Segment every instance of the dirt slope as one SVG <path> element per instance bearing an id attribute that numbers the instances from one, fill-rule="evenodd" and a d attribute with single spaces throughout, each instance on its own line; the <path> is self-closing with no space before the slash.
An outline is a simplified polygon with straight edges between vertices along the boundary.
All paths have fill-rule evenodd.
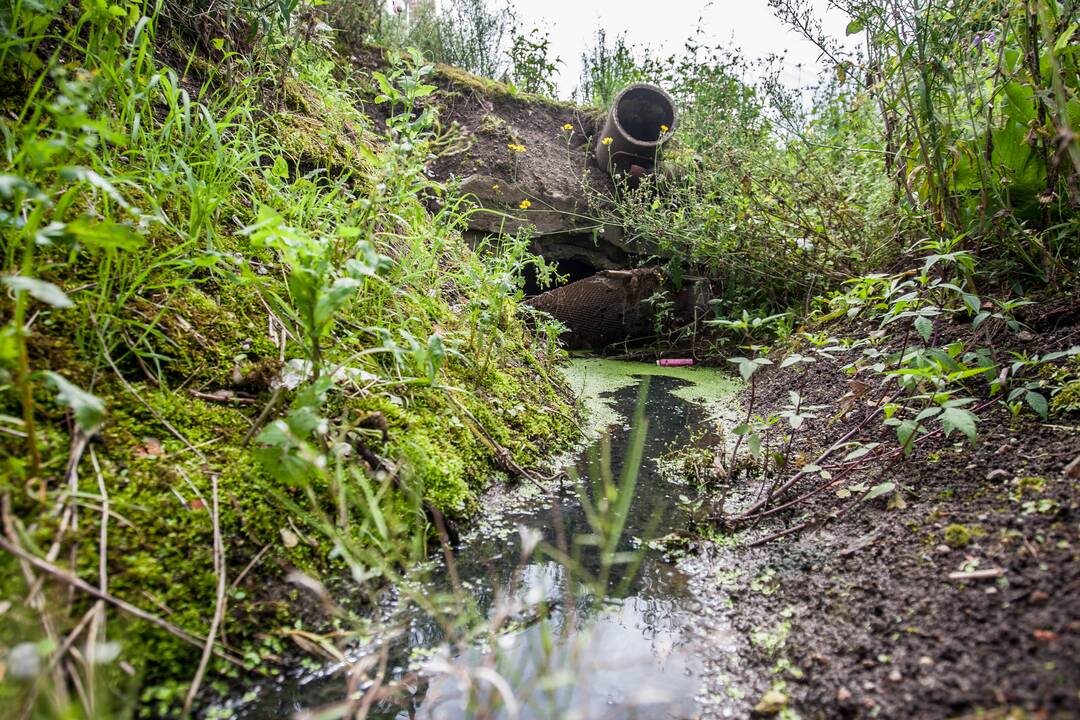
<path id="1" fill-rule="evenodd" d="M 751 549 L 722 534 L 705 546 L 698 589 L 716 626 L 731 634 L 736 652 L 717 653 L 712 659 L 711 706 L 749 713 L 755 705 L 766 714 L 795 711 L 807 718 L 1080 717 L 1080 478 L 1067 468 L 1080 457 L 1080 413 L 1062 409 L 1045 422 L 1029 412 L 1016 419 L 1000 407 L 984 414 L 974 450 L 956 436 L 922 444 L 908 461 L 891 467 L 869 462 L 864 470 L 868 482 L 894 481 L 900 492 L 863 503 L 830 524 Z M 817 363 L 803 392 L 805 403 L 826 406 L 798 444 L 804 457 L 811 458 L 861 421 L 859 409 L 839 420 L 838 402 L 853 386 L 837 364 Z M 1047 353 L 1077 344 L 1080 334 L 1077 302 L 1065 300 L 1026 319 L 1034 333 L 1001 336 L 998 351 L 1034 349 Z M 793 510 L 735 536 L 745 544 L 795 526 L 813 513 L 846 506 L 831 489 Z M 757 407 L 764 413 L 781 410 L 799 379 L 791 368 L 765 375 L 757 389 Z M 748 490 L 735 484 L 724 493 L 731 504 Z"/>

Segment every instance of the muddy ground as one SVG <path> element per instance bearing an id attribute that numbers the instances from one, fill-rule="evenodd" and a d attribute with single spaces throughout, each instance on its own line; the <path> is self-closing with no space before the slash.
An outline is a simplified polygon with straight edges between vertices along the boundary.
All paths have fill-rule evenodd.
<path id="1" fill-rule="evenodd" d="M 1080 478 L 1066 476 L 1065 468 L 1080 455 L 1080 416 L 1060 412 L 1047 423 L 1028 411 L 1017 421 L 997 406 L 982 413 L 977 446 L 972 448 L 958 433 L 920 445 L 909 460 L 891 467 L 869 461 L 860 475 L 870 483 L 894 481 L 901 490 L 858 505 L 828 524 L 751 548 L 749 543 L 797 525 L 812 514 L 850 506 L 831 489 L 779 516 L 731 536 L 713 523 L 697 557 L 685 561 L 698 573 L 697 590 L 703 602 L 703 635 L 712 637 L 707 685 L 703 692 L 707 717 L 742 717 L 753 714 L 829 718 L 1080 717 Z M 814 364 L 803 392 L 806 403 L 827 406 L 802 431 L 794 450 L 806 462 L 861 422 L 868 409 L 857 407 L 841 419 L 837 402 L 853 387 L 839 367 L 853 359 L 840 356 L 837 362 Z M 1067 299 L 1026 317 L 1031 333 L 997 333 L 994 350 L 1005 359 L 1009 350 L 1049 352 L 1080 344 L 1080 302 Z M 756 412 L 775 412 L 788 403 L 787 391 L 801 382 L 793 368 L 763 374 L 756 390 Z M 746 484 L 714 490 L 713 502 L 746 500 Z M 826 329 L 858 336 L 865 328 Z M 956 327 L 945 330 L 961 338 L 968 330 Z M 872 392 L 858 402 L 872 404 Z"/>

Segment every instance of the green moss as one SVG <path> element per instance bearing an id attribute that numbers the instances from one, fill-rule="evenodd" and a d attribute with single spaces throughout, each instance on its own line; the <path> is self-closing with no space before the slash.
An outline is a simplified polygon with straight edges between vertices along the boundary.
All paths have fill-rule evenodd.
<path id="1" fill-rule="evenodd" d="M 943 530 L 943 539 L 945 544 L 954 549 L 961 549 L 967 547 L 972 541 L 974 534 L 970 528 L 961 524 L 950 524 Z"/>
<path id="2" fill-rule="evenodd" d="M 482 118 L 480 123 L 477 128 L 477 133 L 481 134 L 498 135 L 508 135 L 507 126 L 506 121 L 494 113 L 488 113 Z"/>
<path id="3" fill-rule="evenodd" d="M 1051 408 L 1054 413 L 1068 413 L 1080 411 L 1080 380 L 1075 380 L 1063 386 L 1053 397 L 1051 401 Z"/>
<path id="4" fill-rule="evenodd" d="M 280 112 L 273 117 L 284 151 L 296 162 L 312 164 L 322 167 L 338 169 L 346 169 L 357 159 L 353 145 L 347 142 L 340 134 L 316 119 L 290 112 Z"/>
<path id="5" fill-rule="evenodd" d="M 437 74 L 458 88 L 470 90 L 491 98 L 508 97 L 513 97 L 518 94 L 511 85 L 475 75 L 457 67 L 440 64 L 435 66 Z"/>
<path id="6" fill-rule="evenodd" d="M 1011 494 L 1012 501 L 1018 502 L 1022 501 L 1025 497 L 1041 495 L 1045 490 L 1048 483 L 1046 478 L 1035 476 L 1024 476 L 1026 477 L 1014 478 L 1011 483 L 1013 487 Z"/>
<path id="7" fill-rule="evenodd" d="M 751 632 L 750 639 L 752 645 L 762 650 L 771 655 L 775 654 L 783 648 L 786 643 L 792 628 L 790 621 L 784 619 L 774 629 L 758 629 Z"/>
<path id="8" fill-rule="evenodd" d="M 54 369 L 104 400 L 107 420 L 79 466 L 79 526 L 65 536 L 64 558 L 72 547 L 79 576 L 97 581 L 102 522 L 98 467 L 109 497 L 106 564 L 109 592 L 202 637 L 208 631 L 216 599 L 210 507 L 216 483 L 229 579 L 259 556 L 231 599 L 225 621 L 230 646 L 252 665 L 283 651 L 274 630 L 295 621 L 298 594 L 282 583 L 283 568 L 296 568 L 318 579 L 345 577 L 348 571 L 322 519 L 337 499 L 327 477 L 319 476 L 302 488 L 290 486 L 259 461 L 257 443 L 242 442 L 268 401 L 281 358 L 301 358 L 290 308 L 291 293 L 278 257 L 253 247 L 237 229 L 252 219 L 254 205 L 264 201 L 313 237 L 351 219 L 378 148 L 348 90 L 306 71 L 285 80 L 284 106 L 258 131 L 274 137 L 258 160 L 184 156 L 198 182 L 206 166 L 237 178 L 236 196 L 223 197 L 190 229 L 187 216 L 196 214 L 193 197 L 170 197 L 144 178 L 148 169 L 132 167 L 131 196 L 170 221 L 149 223 L 145 246 L 129 253 L 80 257 L 48 279 L 70 290 L 77 307 L 37 316 L 31 346 L 34 369 Z M 453 271 L 483 272 L 457 234 L 456 221 L 434 220 L 416 197 L 398 197 L 393 222 L 369 233 L 388 254 L 402 250 L 393 244 L 406 234 L 442 248 L 431 268 L 408 268 L 393 286 L 368 286 L 342 314 L 342 321 L 325 344 L 336 360 L 373 371 L 385 382 L 375 390 L 335 391 L 325 414 L 331 423 L 356 413 L 379 413 L 386 419 L 387 439 L 376 448 L 380 456 L 403 463 L 401 471 L 430 501 L 464 524 L 476 516 L 478 495 L 492 479 L 496 459 L 447 397 L 452 393 L 521 466 L 532 467 L 575 437 L 574 410 L 551 383 L 552 364 L 538 359 L 509 299 L 489 341 L 494 350 L 484 369 L 449 357 L 436 386 L 407 379 L 386 355 L 371 356 L 373 326 L 398 338 L 405 329 L 422 339 L 437 331 L 450 341 L 464 334 L 450 304 L 471 301 L 479 291 L 469 282 L 455 283 Z M 146 715 L 174 715 L 201 651 L 150 625 L 110 614 L 109 637 L 124 638 L 124 659 L 139 669 Z M 25 447 L 16 437 L 0 436 L 0 482 L 33 544 L 48 548 L 58 525 L 45 503 L 26 490 Z M 44 472 L 52 491 L 60 487 L 72 442 L 68 413 L 41 383 L 34 388 Z M 344 171 L 333 180 L 275 178 L 259 163 L 277 154 L 300 164 Z M 403 492 L 388 489 L 385 503 L 394 520 L 423 541 L 423 515 L 408 511 Z M 3 598 L 26 595 L 13 562 L 4 558 Z M 339 538 L 368 549 L 376 543 L 360 529 L 343 522 Z M 13 612 L 0 617 L 0 645 L 21 633 Z M 219 389 L 244 393 L 244 405 L 204 399 Z M 95 209 L 102 204 L 88 186 L 71 207 Z M 0 413 L 19 414 L 11 393 L 0 384 Z M 253 98 L 237 95 L 254 117 L 265 117 Z M 72 622 L 90 606 L 89 598 L 76 596 Z M 365 468 L 349 458 L 349 478 L 363 480 Z M 288 325 L 284 349 L 269 335 Z M 228 670 L 214 662 L 217 677 Z"/>

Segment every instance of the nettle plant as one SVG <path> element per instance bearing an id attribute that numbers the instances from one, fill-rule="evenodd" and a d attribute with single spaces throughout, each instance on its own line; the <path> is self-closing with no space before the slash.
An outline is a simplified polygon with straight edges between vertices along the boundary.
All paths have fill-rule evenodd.
<path id="1" fill-rule="evenodd" d="M 798 505 L 808 498 L 831 489 L 847 506 L 813 515 L 780 533 L 787 534 L 836 516 L 867 500 L 890 494 L 896 506 L 904 502 L 895 492 L 896 484 L 884 478 L 885 469 L 911 455 L 920 441 L 959 435 L 973 444 L 978 440 L 980 416 L 991 407 L 1004 405 L 1017 417 L 1026 408 L 1045 419 L 1049 414 L 1049 400 L 1071 376 L 1047 364 L 1080 355 L 1080 346 L 1034 357 L 1013 352 L 1011 363 L 998 360 L 991 329 L 1019 332 L 1025 328 L 1012 312 L 1028 301 L 994 300 L 973 292 L 977 264 L 971 254 L 959 248 L 960 238 L 918 244 L 926 254 L 915 269 L 891 275 L 870 275 L 851 282 L 847 291 L 831 297 L 823 314 L 826 320 L 845 315 L 877 323 L 877 329 L 856 340 L 841 340 L 824 333 L 798 333 L 810 350 L 787 355 L 780 367 L 799 367 L 803 380 L 790 394 L 788 406 L 772 417 L 753 415 L 757 372 L 773 363 L 764 357 L 730 359 L 750 385 L 750 410 L 736 430 L 736 454 L 746 438 L 752 460 L 768 472 L 770 459 L 781 469 L 789 464 L 792 439 L 818 408 L 806 406 L 801 395 L 815 359 L 835 359 L 840 353 L 856 354 L 845 366 L 850 390 L 838 403 L 845 415 L 861 410 L 862 418 L 855 427 L 815 459 L 801 464 L 786 480 L 763 484 L 757 500 L 746 511 L 723 518 L 730 523 L 750 523 Z M 774 451 L 767 447 L 769 432 L 782 419 L 791 428 Z M 877 478 L 869 482 L 855 476 L 871 459 L 879 461 Z M 789 493 L 810 476 L 816 479 L 816 485 L 791 500 Z M 966 322 L 973 328 L 965 340 L 953 339 L 951 329 Z M 873 425 L 895 434 L 895 444 L 883 442 Z M 898 337 L 901 345 L 886 347 L 885 340 Z"/>
<path id="2" fill-rule="evenodd" d="M 1049 412 L 1047 394 L 1053 390 L 1049 383 L 1036 377 L 1040 365 L 1075 355 L 1080 348 L 1033 357 L 1016 355 L 1013 363 L 1003 367 L 997 362 L 987 332 L 974 334 L 974 338 L 987 337 L 986 347 L 958 340 L 938 344 L 940 319 L 968 320 L 974 330 L 986 329 L 988 321 L 995 321 L 1013 333 L 1025 329 L 1013 313 L 1032 301 L 983 298 L 973 291 L 977 262 L 972 254 L 960 248 L 965 238 L 925 240 L 914 248 L 925 252 L 920 269 L 890 276 L 872 275 L 853 281 L 850 291 L 834 298 L 849 317 L 863 316 L 880 321 L 879 338 L 893 324 L 905 325 L 902 346 L 897 352 L 874 347 L 872 337 L 859 359 L 845 367 L 854 376 L 866 371 L 881 378 L 883 387 L 895 382 L 902 392 L 897 399 L 882 406 L 885 425 L 893 427 L 905 456 L 911 452 L 915 438 L 937 428 L 947 437 L 958 430 L 974 444 L 978 433 L 979 412 L 995 403 L 1002 393 L 1007 393 L 1003 401 L 1016 417 L 1025 406 L 1045 419 Z M 990 401 L 976 402 L 970 382 L 984 380 Z"/>
<path id="3" fill-rule="evenodd" d="M 512 29 L 512 42 L 509 52 L 511 67 L 510 75 L 515 88 L 525 92 L 553 97 L 556 93 L 556 85 L 552 78 L 556 75 L 557 66 L 563 63 L 558 57 L 551 58 L 551 44 L 549 34 L 534 27 L 527 35 Z"/>
<path id="4" fill-rule="evenodd" d="M 335 244 L 324 239 L 316 239 L 297 229 L 287 225 L 278 213 L 267 207 L 262 207 L 255 223 L 244 230 L 255 246 L 273 249 L 288 267 L 288 300 L 267 289 L 270 301 L 282 314 L 291 318 L 301 337 L 306 360 L 310 365 L 312 382 L 318 381 L 324 369 L 323 340 L 330 332 L 338 314 L 364 285 L 366 281 L 380 281 L 379 274 L 392 266 L 392 259 L 377 252 L 368 240 L 359 240 L 352 244 L 354 254 L 339 266 L 335 261 Z M 338 237 L 352 239 L 356 233 L 356 228 L 338 227 Z"/>
<path id="5" fill-rule="evenodd" d="M 389 150 L 396 161 L 382 179 L 388 193 L 417 192 L 431 186 L 424 173 L 424 164 L 430 153 L 434 137 L 435 111 L 431 108 L 420 108 L 421 101 L 435 92 L 438 87 L 426 82 L 435 67 L 423 63 L 421 54 L 414 49 L 403 54 L 393 50 L 389 54 L 390 72 L 373 72 L 372 76 L 380 90 L 375 99 L 376 104 L 388 104 L 391 112 L 387 121 Z"/>

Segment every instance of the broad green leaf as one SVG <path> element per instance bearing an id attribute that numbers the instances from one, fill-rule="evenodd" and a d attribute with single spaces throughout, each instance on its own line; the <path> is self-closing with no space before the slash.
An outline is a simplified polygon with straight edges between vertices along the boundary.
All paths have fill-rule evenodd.
<path id="1" fill-rule="evenodd" d="M 864 22 L 858 19 L 854 19 L 846 27 L 846 36 L 850 36 L 861 32 L 865 26 Z"/>
<path id="2" fill-rule="evenodd" d="M 0 366 L 6 365 L 10 365 L 16 362 L 18 355 L 19 347 L 16 329 L 10 322 L 0 327 Z"/>
<path id="3" fill-rule="evenodd" d="M 871 500 L 891 492 L 895 489 L 895 484 L 892 482 L 884 482 L 873 487 L 868 491 L 864 499 L 867 500 Z"/>
<path id="4" fill-rule="evenodd" d="M 361 285 L 361 281 L 350 277 L 339 278 L 329 287 L 319 292 L 313 315 L 314 321 L 314 330 L 321 335 L 329 326 L 331 320 L 356 292 Z"/>
<path id="5" fill-rule="evenodd" d="M 965 409 L 957 407 L 948 407 L 943 409 L 940 417 L 947 437 L 955 430 L 962 432 L 971 442 L 975 441 L 977 434 L 976 422 L 979 420 L 973 413 Z"/>
<path id="6" fill-rule="evenodd" d="M 289 169 L 287 161 L 282 156 L 278 155 L 275 159 L 271 172 L 273 176 L 287 180 L 289 177 Z"/>
<path id="7" fill-rule="evenodd" d="M 1080 346 L 1073 346 L 1067 350 L 1049 353 L 1041 357 L 1041 362 L 1049 362 L 1060 359 L 1065 357 L 1069 357 L 1080 354 Z"/>
<path id="8" fill-rule="evenodd" d="M 16 275 L 2 278 L 3 284 L 17 291 L 23 291 L 27 292 L 36 299 L 57 308 L 71 308 L 74 304 L 61 288 L 51 283 L 39 279 Z"/>
<path id="9" fill-rule="evenodd" d="M 919 316 L 914 320 L 914 326 L 916 330 L 925 342 L 929 343 L 933 332 L 933 324 L 929 317 Z"/>
<path id="10" fill-rule="evenodd" d="M 1054 46 L 1054 52 L 1057 56 L 1063 54 L 1066 49 L 1069 45 L 1072 38 L 1080 27 L 1079 23 L 1073 23 L 1065 29 L 1057 39 Z"/>
<path id="11" fill-rule="evenodd" d="M 66 224 L 66 231 L 74 240 L 94 249 L 132 251 L 141 247 L 146 243 L 144 238 L 127 225 L 106 220 L 100 221 L 84 216 Z"/>
<path id="12" fill-rule="evenodd" d="M 129 209 L 130 205 L 119 192 L 111 182 L 96 172 L 88 168 L 79 166 L 70 166 L 61 169 L 60 176 L 66 180 L 86 182 L 104 193 L 124 209 Z"/>
<path id="13" fill-rule="evenodd" d="M 0 174 L 0 195 L 6 199 L 12 199 L 18 191 L 32 198 L 44 198 L 41 192 L 33 185 L 21 177 L 8 174 Z"/>
<path id="14" fill-rule="evenodd" d="M 1028 391 L 1025 396 L 1025 400 L 1030 407 L 1043 418 L 1047 420 L 1049 413 L 1048 402 L 1043 394 L 1032 391 Z"/>
<path id="15" fill-rule="evenodd" d="M 920 421 L 932 418 L 938 415 L 942 410 L 942 408 L 936 407 L 929 407 L 920 412 L 915 419 L 916 421 Z"/>
<path id="16" fill-rule="evenodd" d="M 900 421 L 896 426 L 896 432 L 898 440 L 902 448 L 905 456 L 911 453 L 913 446 L 913 436 L 918 426 L 915 421 L 909 420 Z"/>
<path id="17" fill-rule="evenodd" d="M 880 444 L 878 443 L 870 443 L 858 447 L 850 452 L 844 457 L 842 462 L 846 462 L 861 458 L 869 453 Z"/>
<path id="18" fill-rule="evenodd" d="M 71 408 L 76 421 L 80 428 L 86 432 L 91 432 L 99 426 L 104 417 L 105 408 L 102 400 L 71 383 L 62 376 L 47 370 L 44 374 L 49 384 L 56 390 L 58 402 Z"/>
<path id="19" fill-rule="evenodd" d="M 755 433 L 750 435 L 748 442 L 751 455 L 756 459 L 756 458 L 760 457 L 761 451 L 761 437 L 759 434 Z"/>
<path id="20" fill-rule="evenodd" d="M 446 349 L 442 338 L 438 333 L 434 333 L 428 337 L 427 350 L 427 358 L 429 365 L 429 378 L 433 384 L 438 372 L 445 360 L 446 354 Z"/>

